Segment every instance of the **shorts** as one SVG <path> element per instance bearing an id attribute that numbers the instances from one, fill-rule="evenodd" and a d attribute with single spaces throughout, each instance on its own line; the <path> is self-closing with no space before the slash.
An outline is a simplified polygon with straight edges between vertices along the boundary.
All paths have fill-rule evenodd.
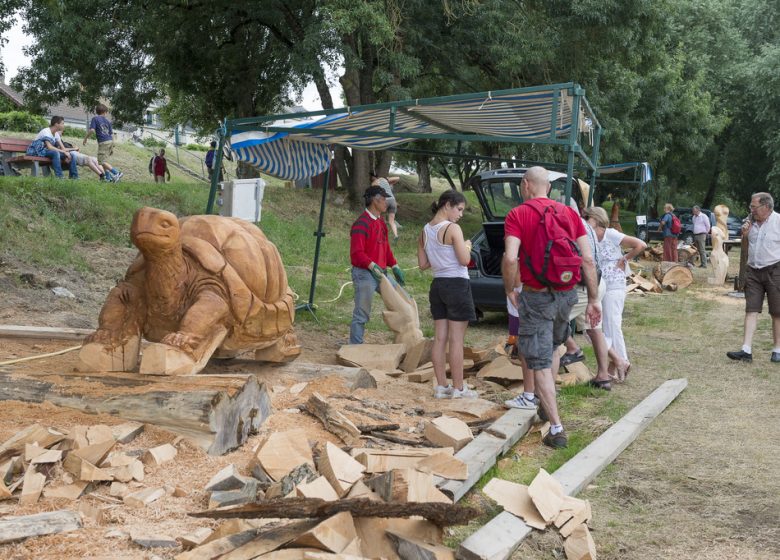
<path id="1" fill-rule="evenodd" d="M 578 330 L 600 329 L 602 325 L 601 321 L 594 326 L 591 326 L 589 320 L 586 318 L 585 313 L 587 306 L 587 287 L 578 285 L 576 289 L 578 296 L 578 301 L 572 308 L 570 315 L 570 320 L 576 319 L 576 325 Z M 601 303 L 606 292 L 606 283 L 603 278 L 599 281 L 598 292 L 598 302 Z"/>
<path id="2" fill-rule="evenodd" d="M 396 201 L 395 197 L 388 197 L 385 199 L 387 203 L 387 208 L 386 213 L 393 214 L 397 213 L 397 201 Z"/>
<path id="3" fill-rule="evenodd" d="M 577 301 L 577 293 L 575 289 L 557 292 L 546 291 L 538 292 L 525 289 L 519 296 L 519 304 L 518 308 L 520 321 L 518 333 L 518 350 L 525 359 L 528 367 L 533 370 L 551 369 L 553 349 L 563 343 L 570 335 L 569 315 L 573 306 Z"/>
<path id="4" fill-rule="evenodd" d="M 476 316 L 469 279 L 463 278 L 434 278 L 429 291 L 430 310 L 434 320 L 467 321 L 476 321 Z"/>
<path id="5" fill-rule="evenodd" d="M 107 163 L 108 158 L 112 155 L 113 151 L 113 141 L 107 141 L 98 143 L 98 150 L 97 159 L 99 164 Z"/>
<path id="6" fill-rule="evenodd" d="M 76 160 L 77 165 L 84 166 L 88 165 L 89 160 L 92 159 L 97 163 L 97 160 L 91 156 L 88 156 L 78 151 L 69 151 L 70 155 Z"/>
<path id="7" fill-rule="evenodd" d="M 767 295 L 769 314 L 773 316 L 780 316 L 780 263 L 775 264 L 761 269 L 757 269 L 747 266 L 745 288 L 746 312 L 752 312 L 761 313 L 765 294 Z"/>

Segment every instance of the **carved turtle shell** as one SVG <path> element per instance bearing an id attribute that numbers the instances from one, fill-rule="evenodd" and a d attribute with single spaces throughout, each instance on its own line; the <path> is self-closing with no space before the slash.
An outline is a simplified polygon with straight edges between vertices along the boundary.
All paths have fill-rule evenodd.
<path id="1" fill-rule="evenodd" d="M 207 271 L 221 278 L 235 322 L 233 331 L 220 347 L 225 350 L 245 348 L 249 344 L 278 338 L 291 328 L 294 317 L 293 295 L 288 286 L 286 273 L 278 250 L 258 227 L 241 219 L 204 215 L 180 219 L 180 239 L 184 252 L 197 262 Z"/>

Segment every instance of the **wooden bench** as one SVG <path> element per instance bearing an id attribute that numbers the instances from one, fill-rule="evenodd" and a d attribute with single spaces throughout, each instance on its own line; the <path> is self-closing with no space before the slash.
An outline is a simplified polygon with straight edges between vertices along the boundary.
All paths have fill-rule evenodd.
<path id="1" fill-rule="evenodd" d="M 32 176 L 36 177 L 40 175 L 48 176 L 50 172 L 51 159 L 47 157 L 30 156 L 26 154 L 26 150 L 33 141 L 24 139 L 12 138 L 0 138 L 0 161 L 5 176 L 11 176 L 19 174 L 11 167 L 12 163 L 15 168 L 24 167 L 30 167 Z"/>

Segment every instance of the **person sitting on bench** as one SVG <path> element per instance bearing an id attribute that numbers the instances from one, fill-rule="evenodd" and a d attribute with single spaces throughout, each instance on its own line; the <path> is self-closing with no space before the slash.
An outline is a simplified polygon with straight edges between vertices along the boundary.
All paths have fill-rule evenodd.
<path id="1" fill-rule="evenodd" d="M 72 179 L 78 179 L 77 163 L 75 158 L 71 157 L 68 151 L 62 142 L 61 134 L 65 126 L 63 116 L 53 116 L 50 122 L 50 126 L 45 128 L 40 131 L 31 145 L 28 154 L 32 155 L 49 157 L 53 161 L 51 165 L 57 178 L 63 178 L 62 163 L 66 163 L 69 167 L 69 177 Z M 32 149 L 34 153 L 29 154 Z"/>

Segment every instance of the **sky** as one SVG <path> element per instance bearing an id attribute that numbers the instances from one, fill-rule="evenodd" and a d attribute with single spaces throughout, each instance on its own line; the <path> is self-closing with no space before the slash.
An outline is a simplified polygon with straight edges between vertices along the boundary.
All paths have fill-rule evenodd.
<path id="1" fill-rule="evenodd" d="M 27 65 L 30 59 L 23 53 L 23 48 L 31 44 L 32 39 L 25 34 L 22 28 L 22 23 L 18 18 L 16 24 L 4 37 L 9 40 L 0 50 L 5 69 L 5 82 L 8 83 L 18 72 L 19 68 Z M 322 109 L 320 99 L 315 85 L 311 82 L 303 92 L 301 105 L 307 110 L 313 111 Z M 337 107 L 341 105 L 341 88 L 336 79 L 331 79 L 331 82 L 337 84 L 330 88 L 334 103 Z"/>

